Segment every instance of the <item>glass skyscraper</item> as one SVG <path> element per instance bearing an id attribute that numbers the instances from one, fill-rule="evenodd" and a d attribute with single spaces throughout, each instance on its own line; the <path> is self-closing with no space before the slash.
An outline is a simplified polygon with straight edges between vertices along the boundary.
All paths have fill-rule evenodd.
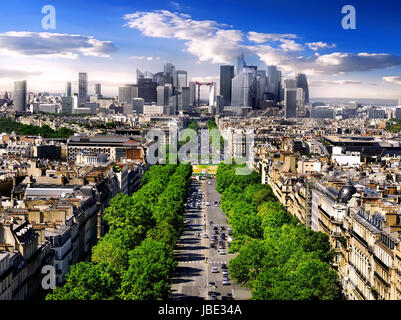
<path id="1" fill-rule="evenodd" d="M 224 106 L 230 106 L 231 104 L 232 78 L 233 80 L 234 74 L 234 66 L 227 65 L 220 66 L 220 95 L 223 96 L 223 102 Z"/>
<path id="2" fill-rule="evenodd" d="M 22 80 L 24 81 L 15 81 L 14 84 L 14 97 L 13 102 L 14 100 L 14 107 L 16 112 L 26 112 L 26 108 L 27 90 L 27 84 L 26 80 Z"/>
<path id="3" fill-rule="evenodd" d="M 81 106 L 86 104 L 87 100 L 88 86 L 88 82 L 87 73 L 79 73 L 78 94 L 78 105 Z"/>

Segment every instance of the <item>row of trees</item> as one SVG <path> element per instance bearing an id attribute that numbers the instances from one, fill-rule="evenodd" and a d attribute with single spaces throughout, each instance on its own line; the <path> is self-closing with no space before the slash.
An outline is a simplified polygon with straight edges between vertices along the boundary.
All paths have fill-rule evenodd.
<path id="1" fill-rule="evenodd" d="M 168 165 L 156 165 L 146 172 L 142 180 L 140 189 L 131 196 L 119 194 L 112 199 L 104 214 L 104 220 L 108 223 L 109 230 L 92 249 L 91 262 L 82 262 L 72 266 L 66 277 L 66 283 L 61 287 L 56 288 L 51 294 L 47 295 L 46 300 L 66 300 L 113 299 L 134 300 L 157 299 L 167 298 L 170 293 L 170 276 L 176 265 L 173 254 L 173 249 L 182 230 L 184 205 L 192 169 L 190 164 Z"/>
<path id="2" fill-rule="evenodd" d="M 229 262 L 230 274 L 236 283 L 250 287 L 252 291 L 252 299 L 263 300 L 285 300 L 318 299 L 326 300 L 339 298 L 339 291 L 337 283 L 337 273 L 329 267 L 333 257 L 328 235 L 308 229 L 290 214 L 286 210 L 275 197 L 270 186 L 261 184 L 258 174 L 254 172 L 249 175 L 236 175 L 236 169 L 241 166 L 234 164 L 230 165 L 221 163 L 217 171 L 217 190 L 222 193 L 221 206 L 227 216 L 232 227 L 235 240 L 231 248 L 239 254 Z"/>
<path id="3" fill-rule="evenodd" d="M 75 132 L 73 130 L 66 128 L 60 128 L 56 130 L 51 129 L 48 125 L 38 126 L 22 124 L 11 120 L 2 118 L 0 121 L 0 132 L 5 132 L 10 133 L 14 132 L 19 135 L 24 135 L 41 136 L 45 138 L 67 138 Z"/>

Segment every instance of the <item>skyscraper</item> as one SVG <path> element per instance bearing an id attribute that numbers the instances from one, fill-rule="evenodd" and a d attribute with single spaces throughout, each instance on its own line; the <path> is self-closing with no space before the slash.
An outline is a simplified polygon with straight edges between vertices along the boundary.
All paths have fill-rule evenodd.
<path id="1" fill-rule="evenodd" d="M 78 105 L 81 106 L 86 104 L 87 100 L 88 86 L 88 82 L 87 73 L 79 73 L 78 96 Z"/>
<path id="2" fill-rule="evenodd" d="M 176 80 L 176 73 L 174 65 L 171 63 L 165 63 L 164 68 L 164 73 L 163 71 L 164 78 L 164 82 L 173 84 L 175 86 L 177 81 Z"/>
<path id="3" fill-rule="evenodd" d="M 72 82 L 66 82 L 65 91 L 65 95 L 66 97 L 70 97 L 72 96 L 71 83 Z"/>
<path id="4" fill-rule="evenodd" d="M 281 101 L 281 93 L 280 95 L 281 89 L 281 72 L 278 70 L 276 66 L 272 65 L 271 65 L 267 67 L 267 92 L 271 94 L 274 98 L 275 101 Z"/>
<path id="5" fill-rule="evenodd" d="M 296 102 L 297 90 L 293 88 L 285 88 L 284 93 L 284 102 L 285 114 L 285 118 L 291 118 L 296 117 Z"/>
<path id="6" fill-rule="evenodd" d="M 144 99 L 145 103 L 148 103 L 157 102 L 157 83 L 152 81 L 154 80 L 150 78 L 144 78 L 142 79 L 137 79 L 139 80 L 138 85 L 138 97 Z"/>
<path id="7" fill-rule="evenodd" d="M 209 106 L 215 106 L 216 100 L 216 83 L 214 82 L 210 85 L 209 98 Z"/>
<path id="8" fill-rule="evenodd" d="M 195 107 L 196 105 L 196 83 L 194 82 L 189 82 L 189 88 L 190 92 L 189 103 L 190 106 Z"/>
<path id="9" fill-rule="evenodd" d="M 297 88 L 301 88 L 304 90 L 305 98 L 305 104 L 309 104 L 309 92 L 307 79 L 306 75 L 302 73 L 298 73 L 297 75 L 296 73 L 296 86 Z"/>
<path id="10" fill-rule="evenodd" d="M 14 84 L 14 99 L 13 97 L 14 105 L 14 110 L 17 112 L 26 112 L 26 108 L 27 90 L 27 84 L 26 80 L 22 80 L 24 81 L 15 81 Z"/>
<path id="11" fill-rule="evenodd" d="M 241 73 L 243 71 L 243 67 L 246 66 L 246 63 L 244 59 L 244 53 L 241 53 L 237 58 L 237 69 L 236 73 L 237 75 Z"/>
<path id="12" fill-rule="evenodd" d="M 401 96 L 398 100 L 398 106 L 401 106 Z"/>
<path id="13" fill-rule="evenodd" d="M 100 83 L 96 83 L 95 86 L 95 95 L 97 96 L 101 96 L 101 85 Z"/>
<path id="14" fill-rule="evenodd" d="M 187 71 L 182 70 L 178 70 L 176 71 L 177 81 L 177 87 L 180 91 L 182 87 L 187 87 Z"/>
<path id="15" fill-rule="evenodd" d="M 134 98 L 138 98 L 138 86 L 133 84 L 127 84 L 123 87 L 119 87 L 119 100 L 120 104 L 131 104 L 132 106 L 132 101 Z"/>
<path id="16" fill-rule="evenodd" d="M 167 106 L 169 102 L 170 90 L 168 86 L 160 85 L 158 86 L 157 87 L 157 105 Z"/>
<path id="17" fill-rule="evenodd" d="M 232 80 L 234 76 L 234 66 L 226 65 L 222 65 L 224 66 L 220 66 L 220 95 L 223 96 L 223 102 L 224 106 L 228 106 L 231 105 L 231 98 L 232 84 Z"/>
<path id="18" fill-rule="evenodd" d="M 179 105 L 180 109 L 187 112 L 189 111 L 190 101 L 190 88 L 185 86 L 181 88 L 181 94 L 179 98 Z"/>

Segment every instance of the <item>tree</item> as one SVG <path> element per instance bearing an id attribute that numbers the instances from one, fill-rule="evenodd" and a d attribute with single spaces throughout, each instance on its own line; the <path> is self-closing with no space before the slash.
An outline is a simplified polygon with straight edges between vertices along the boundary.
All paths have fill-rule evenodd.
<path id="1" fill-rule="evenodd" d="M 46 300 L 111 300 L 117 298 L 120 285 L 120 280 L 118 272 L 114 268 L 109 265 L 104 263 L 100 264 L 94 264 L 90 262 L 80 262 L 73 266 L 66 277 L 66 283 L 61 287 L 56 288 L 53 293 L 46 295 Z"/>
<path id="2" fill-rule="evenodd" d="M 167 298 L 170 292 L 170 285 L 169 281 L 170 275 L 176 265 L 173 256 L 173 251 L 171 247 L 161 242 L 156 241 L 152 239 L 146 239 L 139 246 L 129 253 L 129 269 L 123 274 L 121 290 L 122 288 L 121 298 L 127 300 L 135 300 L 160 299 Z"/>

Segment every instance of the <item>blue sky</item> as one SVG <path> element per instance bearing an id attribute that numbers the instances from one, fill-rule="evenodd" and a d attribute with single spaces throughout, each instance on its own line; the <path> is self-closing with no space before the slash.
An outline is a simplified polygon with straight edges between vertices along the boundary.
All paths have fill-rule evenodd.
<path id="1" fill-rule="evenodd" d="M 278 64 L 287 78 L 293 77 L 295 71 L 307 73 L 310 84 L 312 97 L 385 98 L 396 98 L 401 96 L 401 43 L 400 39 L 401 21 L 400 17 L 401 5 L 398 1 L 343 1 L 331 0 L 283 1 L 271 0 L 257 1 L 209 0 L 197 1 L 179 0 L 175 1 L 81 0 L 64 1 L 58 0 L 13 0 L 2 3 L 2 22 L 0 26 L 0 91 L 12 89 L 14 80 L 27 79 L 29 89 L 62 92 L 66 81 L 76 81 L 78 71 L 88 71 L 90 83 L 102 82 L 104 94 L 115 95 L 119 85 L 134 81 L 136 68 L 153 72 L 161 71 L 165 61 L 171 62 L 179 69 L 187 70 L 191 79 L 217 79 L 220 65 L 232 63 L 239 52 L 244 52 L 246 61 L 263 69 L 269 64 Z M 344 30 L 341 26 L 342 15 L 341 8 L 349 3 L 356 8 L 356 30 Z M 42 30 L 42 6 L 51 4 L 56 8 L 56 30 Z"/>

